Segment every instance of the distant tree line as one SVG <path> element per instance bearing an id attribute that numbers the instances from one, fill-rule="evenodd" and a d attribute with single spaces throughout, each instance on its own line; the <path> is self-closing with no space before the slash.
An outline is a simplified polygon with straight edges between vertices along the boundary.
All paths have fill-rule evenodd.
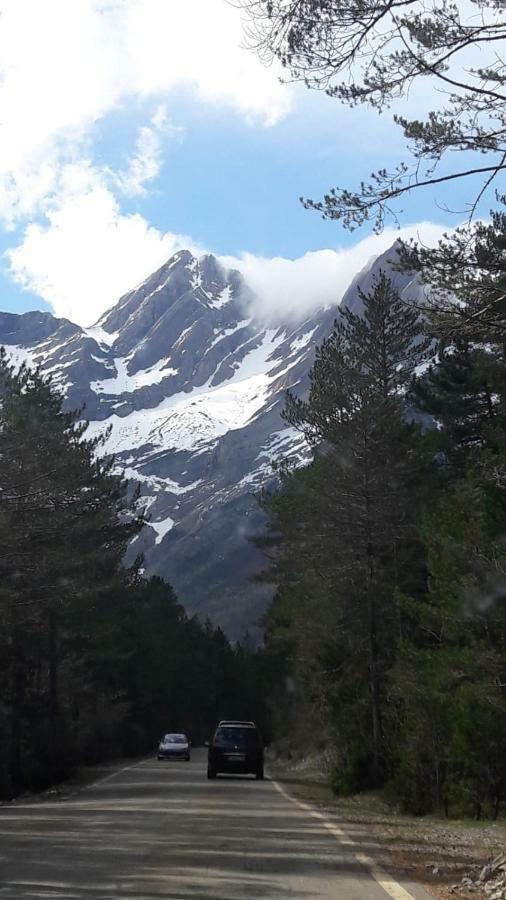
<path id="1" fill-rule="evenodd" d="M 170 586 L 157 577 L 142 577 L 140 560 L 129 570 L 122 565 L 126 548 L 145 523 L 138 496 L 124 478 L 116 473 L 113 460 L 99 457 L 103 438 L 88 439 L 81 411 L 65 412 L 60 394 L 45 376 L 24 366 L 16 373 L 0 350 L 0 798 L 10 798 L 25 789 L 38 789 L 66 777 L 80 764 L 153 751 L 163 731 L 184 729 L 196 743 L 206 738 L 219 716 L 255 716 L 262 721 L 260 654 L 229 643 L 221 631 L 187 616 Z"/>
<path id="2" fill-rule="evenodd" d="M 483 223 L 444 239 L 434 251 L 406 245 L 397 264 L 414 266 L 427 285 L 419 305 L 402 300 L 387 274 L 380 275 L 369 294 L 362 294 L 363 316 L 343 310 L 330 337 L 318 348 L 306 401 L 288 394 L 284 418 L 306 435 L 312 460 L 300 469 L 281 466 L 279 491 L 261 497 L 271 525 L 263 546 L 271 561 L 267 577 L 277 584 L 277 593 L 266 619 L 266 650 L 279 667 L 274 704 L 277 734 L 291 734 L 293 743 L 326 746 L 334 752 L 333 786 L 340 795 L 384 785 L 404 809 L 418 814 L 441 809 L 448 814 L 497 815 L 506 792 L 506 218 L 502 210 Z"/>

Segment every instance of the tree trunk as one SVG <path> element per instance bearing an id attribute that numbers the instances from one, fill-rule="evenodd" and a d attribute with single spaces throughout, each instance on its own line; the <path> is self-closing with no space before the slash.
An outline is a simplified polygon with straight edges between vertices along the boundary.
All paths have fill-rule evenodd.
<path id="1" fill-rule="evenodd" d="M 23 663 L 20 627 L 17 622 L 17 612 L 14 608 L 15 620 L 13 630 L 12 655 L 13 663 L 11 687 L 10 741 L 9 754 L 9 778 L 13 795 L 17 794 L 23 786 L 22 775 L 22 754 L 21 750 L 22 738 L 22 727 L 25 684 L 25 675 Z"/>
<path id="2" fill-rule="evenodd" d="M 377 617 L 374 570 L 374 555 L 372 537 L 372 522 L 371 499 L 368 472 L 366 462 L 365 477 L 366 545 L 367 571 L 368 620 L 369 640 L 369 686 L 371 702 L 373 754 L 373 780 L 375 785 L 381 783 L 383 772 L 383 736 L 381 706 L 381 699 L 377 626 Z M 367 460 L 367 436 L 364 441 L 365 457 Z"/>
<path id="3" fill-rule="evenodd" d="M 49 754 L 52 779 L 58 776 L 59 736 L 59 702 L 58 679 L 58 626 L 57 617 L 54 609 L 50 609 L 48 624 L 48 662 L 49 666 L 48 689 L 49 738 Z"/>
<path id="4" fill-rule="evenodd" d="M 378 657 L 376 611 L 375 599 L 371 598 L 369 605 L 369 683 L 371 702 L 372 724 L 373 754 L 373 779 L 375 784 L 380 784 L 383 774 L 383 756 L 382 752 L 383 742 L 380 679 Z"/>

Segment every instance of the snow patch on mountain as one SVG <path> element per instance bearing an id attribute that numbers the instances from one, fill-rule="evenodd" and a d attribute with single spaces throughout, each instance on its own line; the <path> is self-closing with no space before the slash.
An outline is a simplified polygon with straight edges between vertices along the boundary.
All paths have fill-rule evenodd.
<path id="1" fill-rule="evenodd" d="M 123 358 L 114 358 L 113 364 L 117 374 L 108 378 L 97 381 L 90 382 L 90 387 L 95 393 L 120 394 L 132 392 L 141 387 L 155 384 L 172 375 L 177 375 L 178 371 L 169 365 L 165 359 L 160 360 L 148 369 L 138 371 L 132 375 L 127 372 L 132 356 Z"/>
<path id="2" fill-rule="evenodd" d="M 155 545 L 157 545 L 161 543 L 167 533 L 173 528 L 175 523 L 173 519 L 169 516 L 164 519 L 160 521 L 150 521 L 149 526 L 156 532 Z"/>
<path id="3" fill-rule="evenodd" d="M 211 386 L 216 369 L 203 385 L 188 392 L 180 392 L 164 399 L 154 409 L 142 409 L 123 416 L 113 414 L 104 422 L 90 423 L 91 436 L 111 428 L 104 446 L 105 452 L 112 453 L 140 448 L 146 445 L 189 451 L 214 442 L 228 431 L 244 427 L 266 403 L 269 386 L 276 376 L 266 373 L 265 369 L 277 347 L 283 342 L 284 334 L 274 328 L 265 331 L 258 346 L 250 351 L 243 359 L 234 363 L 235 370 L 230 379 L 216 386 Z M 127 376 L 126 366 L 124 362 L 115 379 L 109 379 L 113 386 L 107 388 L 107 393 L 121 393 L 136 382 L 138 375 Z M 106 390 L 108 381 L 90 384 L 93 391 Z M 138 373 L 142 378 L 147 373 Z"/>
<path id="4" fill-rule="evenodd" d="M 232 290 L 230 285 L 227 285 L 216 298 L 210 300 L 210 306 L 215 309 L 220 309 L 229 304 L 232 298 Z"/>
<path id="5" fill-rule="evenodd" d="M 143 409 L 122 417 L 114 414 L 104 422 L 95 422 L 90 425 L 91 434 L 102 433 L 106 427 L 112 429 L 104 446 L 105 452 L 112 453 L 140 448 L 148 444 L 154 447 L 162 447 L 178 450 L 193 450 L 214 441 L 230 430 L 243 427 L 262 406 L 269 380 L 265 375 L 254 375 L 239 381 L 235 380 L 216 387 L 210 387 L 211 377 L 203 386 L 186 393 L 182 392 L 164 400 L 156 408 L 149 410 Z"/>
<path id="6" fill-rule="evenodd" d="M 34 352 L 25 347 L 14 345 L 8 345 L 5 347 L 9 362 L 17 371 L 24 364 L 35 367 L 36 363 Z"/>
<path id="7" fill-rule="evenodd" d="M 106 348 L 110 348 L 114 343 L 118 336 L 119 332 L 109 333 L 98 324 L 84 329 L 84 334 Z"/>
<path id="8" fill-rule="evenodd" d="M 206 354 L 218 344 L 226 338 L 239 331 L 245 329 L 252 324 L 252 319 L 245 319 L 238 322 L 230 328 L 221 329 L 215 327 L 214 332 L 216 336 L 209 345 L 206 350 Z"/>
<path id="9" fill-rule="evenodd" d="M 291 352 L 297 352 L 310 344 L 312 337 L 316 330 L 316 327 L 308 331 L 291 342 L 290 346 Z"/>

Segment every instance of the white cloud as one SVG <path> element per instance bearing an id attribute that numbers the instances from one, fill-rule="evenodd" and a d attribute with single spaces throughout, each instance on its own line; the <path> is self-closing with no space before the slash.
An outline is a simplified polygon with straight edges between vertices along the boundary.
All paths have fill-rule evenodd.
<path id="1" fill-rule="evenodd" d="M 124 215 L 101 173 L 87 163 L 66 167 L 61 180 L 62 190 L 58 207 L 48 213 L 48 225 L 33 224 L 27 227 L 22 243 L 7 254 L 12 275 L 19 284 L 43 297 L 58 315 L 84 325 L 92 324 L 125 293 L 159 267 L 178 249 L 187 248 L 197 255 L 205 252 L 187 236 L 160 232 L 139 215 Z M 244 253 L 240 258 L 219 257 L 225 266 L 240 269 L 255 295 L 254 313 L 272 320 L 311 313 L 316 307 L 339 303 L 351 280 L 371 259 L 389 248 L 397 237 L 418 237 L 427 245 L 434 244 L 444 231 L 443 227 L 421 222 L 398 231 L 386 230 L 382 235 L 369 237 L 348 248 L 322 250 L 308 253 L 298 259 L 266 258 Z"/>
<path id="2" fill-rule="evenodd" d="M 2 0 L 0 36 L 0 218 L 6 228 L 24 227 L 22 241 L 7 253 L 11 274 L 17 283 L 43 297 L 57 313 L 87 324 L 183 245 L 192 248 L 191 239 L 174 234 L 162 234 L 141 216 L 124 214 L 119 203 L 122 197 L 142 196 L 161 170 L 164 144 L 181 133 L 166 114 L 171 92 L 178 88 L 190 89 L 203 103 L 223 105 L 244 117 L 266 125 L 276 122 L 290 109 L 290 89 L 280 86 L 275 69 L 266 70 L 252 53 L 242 48 L 242 23 L 238 8 L 223 0 L 48 0 Z M 124 167 L 115 169 L 92 158 L 97 123 L 112 112 L 127 109 L 146 117 Z"/>
<path id="3" fill-rule="evenodd" d="M 179 3 L 160 0 L 16 0 L 3 0 L 0 33 L 0 215 L 7 224 L 46 208 L 61 166 L 82 156 L 96 122 L 116 108 L 165 101 L 173 89 L 188 85 L 204 102 L 224 104 L 248 118 L 253 117 L 269 125 L 289 111 L 290 91 L 278 83 L 276 71 L 265 69 L 252 53 L 241 48 L 241 18 L 238 10 L 224 0 L 185 0 Z M 153 146 L 153 123 L 141 136 L 139 166 L 156 156 Z M 132 179 L 150 177 L 147 168 L 131 175 Z"/>
<path id="4" fill-rule="evenodd" d="M 115 172 L 110 169 L 106 170 L 112 184 L 123 194 L 130 197 L 144 195 L 146 191 L 146 184 L 155 179 L 159 174 L 163 160 L 163 140 L 169 136 L 173 138 L 181 136 L 183 129 L 171 124 L 168 119 L 165 107 L 160 106 L 152 117 L 149 125 L 142 126 L 139 130 L 134 151 L 129 161 L 126 169 Z"/>
<path id="5" fill-rule="evenodd" d="M 413 225 L 409 225 L 399 230 L 387 229 L 380 235 L 369 236 L 351 247 L 336 249 L 324 249 L 308 253 L 295 260 L 278 257 L 266 258 L 246 253 L 239 258 L 229 257 L 220 258 L 226 266 L 237 268 L 244 274 L 247 283 L 255 294 L 254 309 L 257 314 L 267 319 L 276 320 L 292 315 L 299 317 L 321 306 L 338 304 L 354 276 L 373 258 L 384 252 L 400 237 L 406 239 L 413 237 L 430 246 L 434 245 L 446 229 L 428 221 Z"/>
<path id="6" fill-rule="evenodd" d="M 195 249 L 188 237 L 156 230 L 142 216 L 125 214 L 120 207 L 121 196 L 141 196 L 161 171 L 163 144 L 179 133 L 167 115 L 171 92 L 180 87 L 190 88 L 204 103 L 224 105 L 238 114 L 269 126 L 288 113 L 292 96 L 289 87 L 279 85 L 276 68 L 265 69 L 253 53 L 242 48 L 242 25 L 239 10 L 226 0 L 44 0 L 2 0 L 0 36 L 0 217 L 8 228 L 27 221 L 21 242 L 7 254 L 11 274 L 18 283 L 43 297 L 57 313 L 87 325 L 180 247 Z M 310 252 L 298 260 L 264 259 L 246 254 L 231 263 L 242 269 L 258 297 L 258 309 L 265 313 L 311 310 L 316 304 L 338 302 L 354 273 L 396 238 L 398 232 L 387 232 L 379 238 L 369 238 L 350 249 Z M 113 111 L 131 108 L 145 117 L 126 165 L 116 171 L 93 160 L 92 147 L 96 124 Z"/>
<path id="7" fill-rule="evenodd" d="M 188 237 L 170 233 L 162 234 L 138 214 L 124 215 L 100 173 L 87 163 L 65 168 L 61 181 L 63 186 L 59 204 L 47 214 L 48 225 L 29 224 L 19 246 L 8 252 L 11 274 L 19 284 L 43 297 L 52 307 L 56 315 L 67 317 L 77 323 L 87 325 L 95 322 L 103 311 L 115 303 L 120 297 L 157 268 L 176 251 L 184 247 L 201 252 Z"/>

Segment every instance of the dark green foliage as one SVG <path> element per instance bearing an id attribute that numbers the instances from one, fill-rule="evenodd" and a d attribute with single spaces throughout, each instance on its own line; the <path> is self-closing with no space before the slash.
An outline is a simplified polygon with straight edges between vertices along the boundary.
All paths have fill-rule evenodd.
<path id="1" fill-rule="evenodd" d="M 420 327 L 415 313 L 403 306 L 386 280 L 382 277 L 364 302 L 363 320 L 346 313 L 317 354 L 307 401 L 289 396 L 285 415 L 292 424 L 303 428 L 313 450 L 313 462 L 298 471 L 282 470 L 281 492 L 263 499 L 273 525 L 268 543 L 273 559 L 270 575 L 280 586 L 267 619 L 267 650 L 284 651 L 293 688 L 287 695 L 287 716 L 282 724 L 298 737 L 303 721 L 332 747 L 336 762 L 331 784 L 341 795 L 384 783 L 395 802 L 417 815 L 436 809 L 452 814 L 496 816 L 506 796 L 506 488 L 505 366 L 502 328 L 489 333 L 485 344 L 478 322 L 476 340 L 468 329 L 453 340 L 433 332 L 437 353 L 430 368 L 413 370 L 427 346 L 413 341 Z M 406 423 L 414 406 L 433 426 L 421 431 Z"/>
<path id="2" fill-rule="evenodd" d="M 499 450 L 504 431 L 504 411 L 501 397 L 504 390 L 505 369 L 502 352 L 496 345 L 490 345 L 485 349 L 460 338 L 449 347 L 440 346 L 437 363 L 431 366 L 423 377 L 415 380 L 412 387 L 411 400 L 416 408 L 432 417 L 438 428 L 431 436 L 434 447 L 444 454 L 446 463 L 461 474 L 470 452 L 483 452 L 486 448 L 495 453 Z"/>
<path id="3" fill-rule="evenodd" d="M 186 730 L 195 742 L 207 737 L 219 716 L 263 714 L 254 682 L 261 657 L 231 646 L 222 633 L 186 617 L 171 587 L 158 578 L 143 579 L 137 566 L 128 571 L 121 566 L 127 544 L 144 525 L 137 498 L 123 478 L 112 472 L 113 461 L 99 459 L 101 439 L 86 440 L 86 426 L 75 413 L 63 411 L 61 397 L 39 373 L 23 368 L 14 375 L 0 349 L 0 732 L 0 797 L 11 796 L 26 788 L 39 788 L 66 776 L 80 763 L 93 763 L 111 756 L 152 752 L 163 731 Z"/>
<path id="4" fill-rule="evenodd" d="M 403 417 L 402 391 L 415 364 L 421 360 L 426 346 L 415 344 L 420 330 L 416 313 L 401 303 L 388 279 L 381 275 L 369 296 L 363 296 L 364 318 L 345 310 L 332 335 L 318 350 L 307 402 L 288 395 L 286 419 L 303 430 L 315 451 L 312 464 L 300 470 L 283 472 L 283 491 L 265 500 L 279 544 L 273 571 L 281 586 L 268 621 L 268 644 L 274 640 L 281 619 L 286 618 L 285 636 L 295 660 L 294 676 L 317 720 L 327 720 L 340 757 L 339 782 L 343 790 L 353 790 L 359 784 L 379 785 L 388 771 L 384 727 L 386 676 L 394 661 L 401 628 L 398 594 L 411 586 L 413 579 L 412 553 L 418 541 L 415 519 L 417 499 L 413 486 L 424 464 L 420 457 L 414 464 L 413 448 L 419 431 Z"/>
<path id="5" fill-rule="evenodd" d="M 400 244 L 400 266 L 406 270 L 419 272 L 428 290 L 427 301 L 422 305 L 432 333 L 445 344 L 460 338 L 475 342 L 480 341 L 486 346 L 490 342 L 497 345 L 505 341 L 506 315 L 506 215 L 503 209 L 490 211 L 490 222 L 478 222 L 459 228 L 439 241 L 438 247 L 429 249 L 413 242 L 409 244 Z M 506 198 L 500 197 L 503 208 Z"/>
<path id="6" fill-rule="evenodd" d="M 495 815 L 506 796 L 506 784 L 504 767 L 506 712 L 504 689 L 506 669 L 506 592 L 502 572 L 506 561 L 503 530 L 498 534 L 495 511 L 491 516 L 489 487 L 480 484 L 475 474 L 471 472 L 445 493 L 438 506 L 426 519 L 424 527 L 430 576 L 427 597 L 412 610 L 413 629 L 409 641 L 403 645 L 391 677 L 392 692 L 395 702 L 391 714 L 393 751 L 397 760 L 392 788 L 408 809 L 421 813 L 435 808 L 478 816 L 484 812 Z M 506 497 L 494 498 L 502 503 L 504 523 Z"/>

